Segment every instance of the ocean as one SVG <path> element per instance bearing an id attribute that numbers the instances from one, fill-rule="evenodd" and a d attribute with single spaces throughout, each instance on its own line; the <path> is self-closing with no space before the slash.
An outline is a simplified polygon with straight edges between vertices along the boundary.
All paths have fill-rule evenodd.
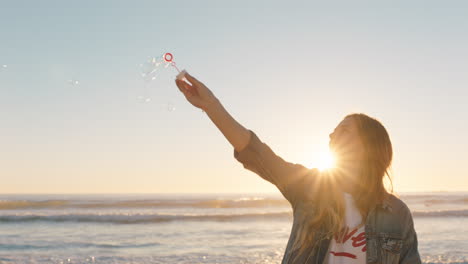
<path id="1" fill-rule="evenodd" d="M 187 263 L 280 263 L 289 237 L 292 223 L 292 211 L 288 202 L 279 194 L 132 194 L 110 195 L 57 195 L 0 195 L 0 263 Z M 407 203 L 412 212 L 418 237 L 419 251 L 424 263 L 468 263 L 468 193 L 439 192 L 435 193 L 401 193 L 400 198 Z"/>

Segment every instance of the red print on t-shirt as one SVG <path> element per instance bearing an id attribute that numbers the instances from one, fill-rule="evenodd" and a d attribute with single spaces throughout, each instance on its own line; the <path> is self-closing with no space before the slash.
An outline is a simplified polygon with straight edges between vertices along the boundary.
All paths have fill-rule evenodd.
<path id="1" fill-rule="evenodd" d="M 363 246 L 361 250 L 362 252 L 366 252 L 366 241 L 365 232 L 362 232 L 356 235 L 355 234 L 357 233 L 358 229 L 356 228 L 351 231 L 349 231 L 349 227 L 345 227 L 342 231 L 335 235 L 336 244 L 337 243 L 345 243 L 350 239 L 351 239 L 352 243 L 351 245 L 356 248 L 359 247 Z M 337 252 L 331 251 L 329 252 L 335 256 L 338 256 L 347 257 L 355 259 L 357 258 L 357 256 L 351 253 L 347 252 Z"/>

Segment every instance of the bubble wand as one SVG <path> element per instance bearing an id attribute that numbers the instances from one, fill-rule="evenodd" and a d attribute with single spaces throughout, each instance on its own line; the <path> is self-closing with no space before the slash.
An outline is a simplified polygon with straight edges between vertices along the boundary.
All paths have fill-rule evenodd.
<path id="1" fill-rule="evenodd" d="M 186 72 L 185 70 L 180 71 L 176 65 L 176 64 L 173 60 L 173 55 L 170 53 L 168 52 L 164 54 L 163 58 L 166 63 L 170 63 L 179 73 L 176 77 L 176 79 L 180 79 L 183 80 Z"/>
<path id="2" fill-rule="evenodd" d="M 173 60 L 173 55 L 170 53 L 168 52 L 163 55 L 163 58 L 166 63 L 171 63 L 171 65 L 180 73 L 176 76 L 176 80 L 177 79 L 181 80 L 189 82 L 188 81 L 185 77 L 186 71 L 185 69 L 181 71 L 180 71 L 176 65 L 176 64 Z M 200 110 L 204 113 L 206 112 L 202 109 Z"/>

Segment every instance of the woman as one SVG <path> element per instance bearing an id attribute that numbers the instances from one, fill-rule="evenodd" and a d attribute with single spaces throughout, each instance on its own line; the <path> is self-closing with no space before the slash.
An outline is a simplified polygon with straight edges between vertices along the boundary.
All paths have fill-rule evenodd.
<path id="1" fill-rule="evenodd" d="M 330 135 L 330 148 L 336 155 L 336 168 L 323 171 L 307 168 L 299 164 L 287 162 L 277 155 L 250 130 L 243 127 L 225 110 L 220 102 L 206 86 L 189 74 L 185 72 L 185 80 L 176 79 L 177 86 L 191 104 L 205 112 L 234 148 L 234 156 L 245 168 L 254 172 L 266 180 L 276 185 L 286 199 L 291 203 L 293 210 L 293 225 L 282 263 L 375 263 L 390 264 L 397 263 L 412 264 L 421 263 L 417 247 L 417 239 L 411 214 L 406 204 L 385 190 L 383 182 L 392 161 L 392 147 L 389 136 L 380 122 L 363 114 L 352 114 L 345 117 Z"/>

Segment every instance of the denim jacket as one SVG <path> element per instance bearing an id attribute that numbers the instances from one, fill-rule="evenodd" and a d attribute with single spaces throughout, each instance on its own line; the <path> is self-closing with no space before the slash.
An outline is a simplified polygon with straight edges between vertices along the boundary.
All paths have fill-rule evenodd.
<path id="1" fill-rule="evenodd" d="M 283 258 L 282 264 L 298 263 L 317 264 L 323 264 L 329 249 L 330 239 L 325 236 L 318 240 L 316 250 L 306 250 L 300 255 L 291 249 L 299 230 L 299 220 L 305 215 L 303 210 L 313 210 L 313 208 L 305 207 L 301 201 L 307 198 L 307 194 L 313 191 L 314 182 L 320 172 L 316 169 L 309 169 L 299 164 L 287 162 L 273 152 L 268 145 L 262 142 L 253 131 L 249 130 L 252 135 L 247 146 L 238 152 L 234 149 L 234 157 L 247 169 L 257 174 L 264 179 L 274 184 L 291 204 L 293 209 L 293 225 Z M 410 211 L 405 203 L 390 193 L 384 200 L 368 213 L 365 225 L 366 247 L 366 263 L 393 264 L 417 264 L 421 262 L 418 250 L 417 236 L 414 228 L 412 216 Z"/>

